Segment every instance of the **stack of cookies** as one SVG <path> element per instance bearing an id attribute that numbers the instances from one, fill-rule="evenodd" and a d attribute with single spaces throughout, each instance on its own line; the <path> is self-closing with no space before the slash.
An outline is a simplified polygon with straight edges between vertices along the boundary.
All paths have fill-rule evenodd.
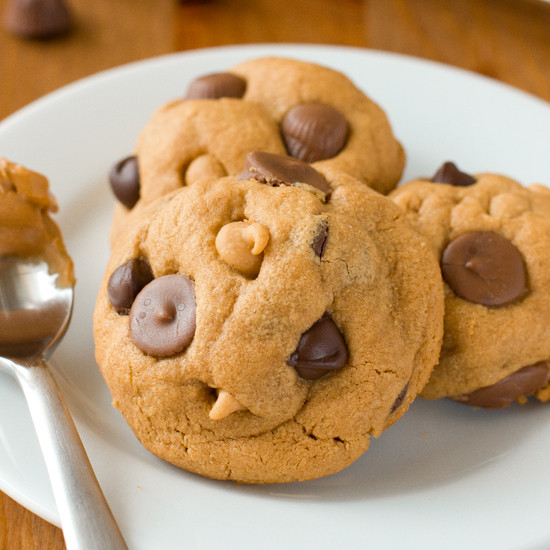
<path id="1" fill-rule="evenodd" d="M 364 453 L 374 438 L 401 417 L 419 394 L 430 399 L 445 396 L 476 405 L 494 407 L 504 393 L 507 403 L 534 393 L 542 400 L 550 398 L 548 358 L 541 321 L 549 312 L 546 285 L 550 192 L 541 187 L 524 188 L 508 179 L 490 175 L 471 177 L 453 169 L 470 183 L 418 181 L 393 191 L 402 175 L 405 157 L 383 111 L 343 74 L 314 64 L 289 59 L 267 58 L 245 62 L 225 72 L 195 79 L 184 97 L 159 108 L 141 132 L 133 155 L 114 165 L 109 179 L 117 200 L 111 233 L 112 253 L 99 293 L 94 318 L 96 357 L 115 404 L 144 446 L 162 459 L 201 475 L 247 483 L 273 483 L 312 479 L 340 471 Z"/>

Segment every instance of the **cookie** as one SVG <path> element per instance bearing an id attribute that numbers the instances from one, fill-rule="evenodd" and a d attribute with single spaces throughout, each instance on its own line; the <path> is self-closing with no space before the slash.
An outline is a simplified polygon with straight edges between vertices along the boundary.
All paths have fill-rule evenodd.
<path id="1" fill-rule="evenodd" d="M 389 196 L 405 211 L 412 224 L 429 239 L 440 261 L 445 285 L 445 332 L 440 360 L 422 394 L 427 399 L 446 397 L 474 406 L 489 408 L 504 408 L 516 401 L 523 402 L 532 394 L 542 402 L 550 399 L 550 210 L 550 190 L 540 184 L 523 187 L 520 183 L 502 175 L 464 173 L 452 163 L 445 163 L 432 179 L 409 182 L 396 190 Z"/>
<path id="2" fill-rule="evenodd" d="M 100 289 L 94 315 L 96 358 L 118 408 L 146 449 L 177 466 L 205 476 L 247 483 L 272 483 L 311 479 L 337 472 L 358 458 L 369 447 L 369 441 L 402 416 L 427 380 L 438 356 L 443 330 L 443 290 L 438 264 L 428 244 L 409 226 L 396 204 L 342 173 L 336 186 L 304 162 L 264 153 L 250 156 L 242 175 L 201 180 L 132 212 L 115 246 Z M 335 189 L 329 195 L 322 190 L 323 184 Z"/>
<path id="3" fill-rule="evenodd" d="M 245 155 L 253 151 L 287 154 L 307 162 L 336 182 L 338 178 L 331 177 L 331 171 L 348 173 L 374 189 L 384 193 L 392 189 L 401 176 L 405 160 L 404 150 L 394 136 L 387 118 L 382 110 L 341 73 L 318 65 L 289 59 L 263 58 L 237 65 L 228 72 L 205 75 L 194 80 L 183 97 L 159 108 L 140 133 L 134 153 L 114 164 L 109 177 L 113 192 L 118 200 L 114 233 L 118 232 L 120 221 L 137 202 L 148 203 L 165 194 L 203 178 L 239 174 L 243 168 Z"/>

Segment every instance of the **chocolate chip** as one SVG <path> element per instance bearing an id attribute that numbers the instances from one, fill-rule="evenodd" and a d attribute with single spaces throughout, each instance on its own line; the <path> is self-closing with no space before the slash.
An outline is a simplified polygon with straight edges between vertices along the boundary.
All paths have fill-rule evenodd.
<path id="1" fill-rule="evenodd" d="M 154 279 L 152 271 L 148 262 L 144 260 L 136 259 L 131 259 L 117 268 L 110 276 L 108 282 L 107 291 L 110 302 L 118 314 L 124 315 L 128 314 L 136 297 L 143 288 Z"/>
<path id="2" fill-rule="evenodd" d="M 195 318 L 196 312 L 194 286 L 192 281 L 184 275 L 167 275 L 155 279 L 143 288 L 136 298 L 130 312 L 130 336 L 136 346 L 147 354 L 156 357 L 168 357 L 182 352 L 192 341 L 195 333 Z"/>
<path id="3" fill-rule="evenodd" d="M 6 4 L 3 19 L 4 27 L 10 32 L 20 37 L 34 39 L 46 39 L 64 35 L 72 28 L 72 17 L 64 1 L 62 0 L 9 0 Z"/>
<path id="4" fill-rule="evenodd" d="M 408 383 L 401 391 L 398 395 L 394 402 L 390 411 L 390 415 L 394 412 L 402 405 L 407 394 L 408 388 Z"/>
<path id="5" fill-rule="evenodd" d="M 243 98 L 246 88 L 246 81 L 242 78 L 236 75 L 229 73 L 215 73 L 200 77 L 194 80 L 190 85 L 185 99 L 216 99 L 224 97 L 237 98 Z"/>
<path id="6" fill-rule="evenodd" d="M 281 122 L 281 131 L 287 150 L 291 156 L 310 163 L 336 156 L 346 144 L 349 130 L 347 121 L 343 114 L 329 105 L 313 102 L 297 105 L 288 111 Z"/>
<path id="7" fill-rule="evenodd" d="M 444 279 L 456 295 L 468 301 L 490 307 L 501 307 L 512 303 L 520 298 L 525 292 L 527 275 L 522 255 L 518 250 L 509 240 L 494 232 L 482 231 L 474 231 L 462 235 L 449 243 L 443 253 L 441 264 Z"/>
<path id="8" fill-rule="evenodd" d="M 437 183 L 443 183 L 458 186 L 469 186 L 475 184 L 477 180 L 475 178 L 468 174 L 459 170 L 453 162 L 445 162 L 438 170 L 431 179 L 432 182 Z"/>
<path id="9" fill-rule="evenodd" d="M 117 199 L 125 206 L 130 209 L 135 205 L 139 198 L 140 194 L 140 178 L 137 156 L 128 156 L 114 165 L 109 175 L 109 179 L 112 190 Z"/>
<path id="10" fill-rule="evenodd" d="M 294 367 L 300 376 L 305 379 L 312 380 L 319 378 L 331 371 L 342 368 L 347 362 L 348 358 L 347 347 L 343 336 L 330 315 L 326 314 L 301 336 L 296 350 L 289 357 L 287 364 Z"/>
<path id="11" fill-rule="evenodd" d="M 493 385 L 481 388 L 467 395 L 456 398 L 455 400 L 468 405 L 490 409 L 495 408 L 499 409 L 508 407 L 513 402 L 521 398 L 525 398 L 534 394 L 540 389 L 546 386 L 550 381 L 550 361 L 542 361 L 535 364 L 524 367 L 506 377 Z"/>
<path id="12" fill-rule="evenodd" d="M 318 228 L 318 232 L 315 237 L 311 245 L 314 252 L 320 258 L 323 256 L 328 235 L 328 224 L 325 220 Z"/>
<path id="13" fill-rule="evenodd" d="M 288 156 L 258 151 L 247 154 L 246 163 L 244 171 L 238 176 L 238 180 L 255 179 L 260 182 L 273 186 L 288 185 L 292 185 L 296 183 L 306 183 L 320 190 L 325 194 L 329 194 L 331 189 L 324 177 L 307 163 L 297 159 Z"/>

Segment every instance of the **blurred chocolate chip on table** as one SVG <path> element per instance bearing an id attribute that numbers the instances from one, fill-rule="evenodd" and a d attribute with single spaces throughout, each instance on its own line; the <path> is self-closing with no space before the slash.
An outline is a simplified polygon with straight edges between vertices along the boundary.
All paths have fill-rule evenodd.
<path id="1" fill-rule="evenodd" d="M 17 36 L 32 39 L 45 39 L 65 35 L 70 31 L 73 23 L 71 13 L 64 0 L 8 0 L 5 6 L 2 18 L 2 23 L 5 29 Z"/>

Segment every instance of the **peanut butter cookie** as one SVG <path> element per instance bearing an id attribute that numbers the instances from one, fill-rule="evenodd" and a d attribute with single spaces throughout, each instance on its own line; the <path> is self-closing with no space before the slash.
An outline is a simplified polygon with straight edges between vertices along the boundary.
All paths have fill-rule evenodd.
<path id="1" fill-rule="evenodd" d="M 409 182 L 392 193 L 391 198 L 406 211 L 411 223 L 428 238 L 440 260 L 445 286 L 445 333 L 440 360 L 422 394 L 426 398 L 448 397 L 467 404 L 489 408 L 503 408 L 515 401 L 523 402 L 531 395 L 544 402 L 550 399 L 550 211 L 550 190 L 542 185 L 523 186 L 508 177 L 492 174 L 466 174 L 451 163 L 445 163 L 432 179 Z"/>
<path id="2" fill-rule="evenodd" d="M 406 223 L 405 216 L 394 203 L 343 173 L 336 182 L 327 180 L 306 163 L 286 156 L 263 153 L 249 155 L 241 176 L 204 179 L 133 211 L 113 250 L 98 297 L 94 318 L 96 357 L 115 403 L 146 449 L 177 466 L 205 476 L 248 483 L 272 483 L 311 479 L 337 472 L 359 457 L 369 447 L 369 441 L 401 417 L 425 384 L 438 357 L 443 329 L 443 290 L 438 264 L 429 244 Z"/>

